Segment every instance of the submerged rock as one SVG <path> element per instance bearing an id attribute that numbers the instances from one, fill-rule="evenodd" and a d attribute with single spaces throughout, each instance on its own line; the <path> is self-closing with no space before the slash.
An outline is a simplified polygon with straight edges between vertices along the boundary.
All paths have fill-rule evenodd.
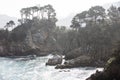
<path id="1" fill-rule="evenodd" d="M 60 55 L 54 55 L 53 58 L 49 59 L 47 63 L 45 64 L 48 65 L 55 65 L 63 63 L 62 62 L 62 56 Z"/>

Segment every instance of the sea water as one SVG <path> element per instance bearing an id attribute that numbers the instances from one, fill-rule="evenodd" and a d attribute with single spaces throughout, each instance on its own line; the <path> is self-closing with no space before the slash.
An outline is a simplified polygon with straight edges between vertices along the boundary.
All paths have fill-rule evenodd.
<path id="1" fill-rule="evenodd" d="M 19 58 L 8 58 L 0 57 L 0 80 L 84 80 L 98 69 L 101 70 L 102 70 L 102 68 L 98 68 L 86 67 L 81 67 L 69 69 L 55 69 L 55 66 L 46 66 L 45 64 L 50 57 L 52 57 L 52 55 L 48 56 L 42 57 L 37 57 L 34 59 L 30 59 L 29 57 L 25 58 L 26 57 L 22 58 L 23 57 Z"/>

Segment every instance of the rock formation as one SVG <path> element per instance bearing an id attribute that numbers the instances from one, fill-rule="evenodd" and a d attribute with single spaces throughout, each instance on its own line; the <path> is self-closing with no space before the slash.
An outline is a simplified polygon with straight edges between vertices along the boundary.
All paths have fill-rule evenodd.
<path id="1" fill-rule="evenodd" d="M 81 67 L 91 66 L 92 64 L 92 59 L 88 56 L 83 55 L 78 57 L 77 58 L 65 61 L 65 63 L 61 65 L 60 64 L 55 67 L 57 69 L 58 69 L 61 68 L 59 69 L 70 68 L 78 67 L 83 66 Z"/>
<path id="2" fill-rule="evenodd" d="M 53 58 L 49 59 L 47 63 L 45 64 L 48 65 L 55 65 L 63 63 L 62 62 L 62 56 L 58 55 L 54 55 Z"/>

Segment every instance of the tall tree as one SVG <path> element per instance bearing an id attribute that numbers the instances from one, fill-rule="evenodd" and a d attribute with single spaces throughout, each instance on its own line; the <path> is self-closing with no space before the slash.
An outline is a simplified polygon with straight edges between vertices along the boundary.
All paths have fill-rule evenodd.
<path id="1" fill-rule="evenodd" d="M 83 27 L 83 24 L 88 24 L 86 23 L 88 19 L 88 12 L 86 11 L 84 11 L 78 14 L 72 19 L 72 23 L 71 27 L 74 28 L 79 29 L 77 28 Z"/>
<path id="2" fill-rule="evenodd" d="M 30 19 L 31 11 L 30 13 L 31 9 L 32 8 L 27 7 L 29 8 L 23 8 L 20 10 L 21 14 L 21 18 L 23 23 Z"/>
<path id="3" fill-rule="evenodd" d="M 88 12 L 89 12 L 89 16 L 91 17 L 93 22 L 95 22 L 96 25 L 97 21 L 97 20 L 101 18 L 102 19 L 104 19 L 106 14 L 105 13 L 105 9 L 101 6 L 93 6 L 95 7 L 91 7 Z"/>
<path id="4" fill-rule="evenodd" d="M 116 24 L 119 20 L 120 22 L 119 18 L 120 20 L 120 14 L 118 8 L 116 8 L 116 7 L 112 5 L 108 10 L 108 16 L 112 22 L 110 22 L 114 24 L 115 23 Z"/>
<path id="5" fill-rule="evenodd" d="M 47 4 L 49 5 L 44 6 L 46 10 L 48 19 L 52 18 L 54 14 L 55 17 L 55 11 L 52 6 L 53 5 Z"/>
<path id="6" fill-rule="evenodd" d="M 13 27 L 15 24 L 13 20 L 10 20 L 9 23 L 8 21 L 4 27 L 7 29 L 10 27 Z"/>
<path id="7" fill-rule="evenodd" d="M 38 13 L 39 9 L 37 6 L 32 6 L 34 7 L 29 7 L 31 8 L 31 12 L 32 18 L 33 19 L 35 13 Z M 37 15 L 38 17 L 38 14 Z"/>
<path id="8" fill-rule="evenodd" d="M 41 19 L 45 18 L 44 17 L 45 10 L 44 7 L 40 7 Z"/>

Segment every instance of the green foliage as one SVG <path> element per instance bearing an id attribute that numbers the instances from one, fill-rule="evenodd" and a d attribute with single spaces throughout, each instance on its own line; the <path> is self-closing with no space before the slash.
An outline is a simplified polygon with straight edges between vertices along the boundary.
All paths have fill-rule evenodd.
<path id="1" fill-rule="evenodd" d="M 105 9 L 101 6 L 93 6 L 95 7 L 91 7 L 88 12 L 90 17 L 92 17 L 96 19 L 98 16 L 104 17 L 105 15 Z"/>
<path id="2" fill-rule="evenodd" d="M 8 40 L 9 36 L 9 32 L 10 31 L 1 29 L 0 32 L 0 39 L 1 41 L 5 41 Z"/>
<path id="3" fill-rule="evenodd" d="M 57 21 L 56 16 L 56 14 L 54 8 L 53 9 L 52 5 L 49 4 L 42 7 L 36 6 L 31 7 L 23 8 L 20 10 L 21 16 L 21 20 L 18 20 L 22 23 L 26 23 L 26 20 L 31 20 L 35 17 L 36 17 L 41 20 L 42 19 L 47 19 L 52 21 L 55 22 Z"/>
<path id="4" fill-rule="evenodd" d="M 5 26 L 3 27 L 7 29 L 10 27 L 14 27 L 12 26 L 15 25 L 14 21 L 13 20 L 9 20 L 11 21 L 7 22 Z"/>
<path id="5" fill-rule="evenodd" d="M 49 33 L 50 35 L 54 29 L 55 28 L 57 19 L 56 18 L 56 14 L 54 8 L 53 9 L 52 5 L 49 4 L 42 7 L 36 6 L 35 6 L 24 8 L 23 7 L 20 11 L 21 15 L 21 19 L 18 20 L 20 23 L 16 28 L 12 30 L 10 37 L 11 40 L 16 42 L 21 41 L 23 41 L 26 37 L 29 30 L 33 32 L 31 33 L 33 33 L 38 30 L 43 30 Z M 7 26 L 9 25 L 13 25 L 11 21 L 7 24 Z"/>
<path id="6" fill-rule="evenodd" d="M 71 27 L 73 28 L 77 28 L 77 29 L 81 27 L 84 27 L 89 26 L 87 27 L 91 26 L 95 26 L 94 25 L 99 23 L 103 21 L 106 17 L 105 14 L 106 16 L 105 9 L 103 7 L 99 6 L 93 6 L 95 7 L 91 7 L 88 11 L 84 11 L 80 13 L 79 13 L 76 15 L 75 16 L 72 21 Z M 84 26 L 82 25 L 85 24 Z"/>
<path id="7" fill-rule="evenodd" d="M 17 27 L 13 29 L 11 33 L 11 37 L 10 37 L 12 41 L 16 41 L 15 42 L 26 40 L 25 39 L 27 35 L 29 30 L 33 33 L 39 30 L 44 30 L 44 31 L 49 33 L 50 35 L 52 33 L 55 27 L 55 22 L 51 22 L 53 21 L 47 19 L 43 19 L 39 20 L 39 19 L 34 17 L 32 20 L 27 20 L 26 23 L 19 25 Z"/>
<path id="8" fill-rule="evenodd" d="M 110 55 L 113 54 L 112 47 L 113 49 L 113 43 L 119 40 L 120 40 L 119 35 L 120 37 L 119 31 L 120 33 L 120 22 L 119 18 L 120 16 L 119 12 L 117 8 L 112 6 L 108 9 L 108 12 L 106 12 L 106 11 L 103 7 L 99 6 L 93 6 L 95 7 L 91 7 L 88 11 L 84 11 L 80 13 L 76 14 L 71 23 L 71 26 L 69 26 L 73 29 L 69 30 L 66 30 L 64 34 L 64 30 L 63 33 L 61 32 L 62 36 L 57 39 L 62 45 L 64 53 L 66 54 L 71 51 L 75 49 L 79 48 L 81 53 L 83 54 L 87 54 L 91 55 L 91 56 L 94 60 L 98 60 L 98 59 L 103 61 L 107 61 L 108 58 L 109 60 Z M 85 24 L 84 26 L 82 25 Z M 62 40 L 61 42 L 59 41 Z M 60 29 L 59 31 L 61 31 Z"/>

